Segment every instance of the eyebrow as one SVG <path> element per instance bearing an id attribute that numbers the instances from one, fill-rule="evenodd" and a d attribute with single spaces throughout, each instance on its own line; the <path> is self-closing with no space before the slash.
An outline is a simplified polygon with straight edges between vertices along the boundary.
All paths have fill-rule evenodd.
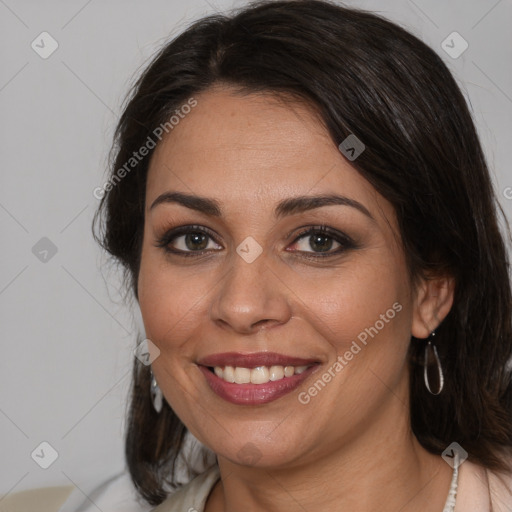
<path id="1" fill-rule="evenodd" d="M 358 210 L 374 222 L 376 222 L 374 218 L 369 211 L 364 205 L 357 201 L 348 197 L 334 194 L 327 195 L 305 196 L 298 196 L 285 199 L 278 203 L 274 211 L 274 216 L 278 219 L 285 216 L 304 212 L 310 210 L 326 206 L 337 205 L 348 206 Z M 172 203 L 179 204 L 190 209 L 198 211 L 209 216 L 222 217 L 222 210 L 218 201 L 206 197 L 178 192 L 166 192 L 157 197 L 150 207 L 150 211 L 160 204 Z"/>

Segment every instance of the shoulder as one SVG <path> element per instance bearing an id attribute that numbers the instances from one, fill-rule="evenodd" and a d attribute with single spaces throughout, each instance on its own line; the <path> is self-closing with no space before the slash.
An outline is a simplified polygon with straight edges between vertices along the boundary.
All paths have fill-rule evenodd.
<path id="1" fill-rule="evenodd" d="M 496 512 L 510 512 L 512 505 L 512 470 L 507 473 L 488 471 L 489 489 L 493 507 L 492 510 Z M 511 467 L 512 465 L 512 458 L 511 460 Z"/>
<path id="2" fill-rule="evenodd" d="M 211 467 L 196 477 L 187 484 L 174 493 L 151 512 L 185 512 L 189 511 L 200 512 L 204 512 L 205 504 L 209 494 L 220 477 L 218 464 Z"/>
<path id="3" fill-rule="evenodd" d="M 455 512 L 470 512 L 474 511 L 483 512 L 509 512 L 512 501 L 512 472 L 496 472 L 469 461 L 464 461 L 459 468 L 459 482 L 456 501 Z M 508 460 L 512 468 L 512 459 Z"/>

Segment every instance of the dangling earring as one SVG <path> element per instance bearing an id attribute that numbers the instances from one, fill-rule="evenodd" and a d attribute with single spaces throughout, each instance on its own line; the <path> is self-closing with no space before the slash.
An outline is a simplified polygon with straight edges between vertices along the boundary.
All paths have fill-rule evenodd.
<path id="1" fill-rule="evenodd" d="M 151 377 L 150 392 L 151 398 L 153 406 L 156 412 L 159 413 L 161 412 L 163 403 L 163 395 L 161 390 L 151 369 L 150 370 Z"/>
<path id="2" fill-rule="evenodd" d="M 444 378 L 441 364 L 436 347 L 431 340 L 435 335 L 435 331 L 433 331 L 427 340 L 425 348 L 424 363 L 424 379 L 427 390 L 433 395 L 439 395 L 443 389 L 444 383 Z M 432 391 L 429 380 L 428 373 L 428 368 L 430 359 L 432 354 L 433 356 L 438 373 L 438 379 L 439 383 L 437 392 Z"/>

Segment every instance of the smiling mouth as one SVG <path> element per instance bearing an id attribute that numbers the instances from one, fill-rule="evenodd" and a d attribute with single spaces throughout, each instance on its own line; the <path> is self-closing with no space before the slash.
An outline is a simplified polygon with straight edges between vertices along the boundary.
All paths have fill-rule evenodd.
<path id="1" fill-rule="evenodd" d="M 263 351 L 264 352 L 250 353 L 233 352 L 212 354 L 200 358 L 197 362 L 197 367 L 203 375 L 210 390 L 225 401 L 238 405 L 258 405 L 270 402 L 290 393 L 299 387 L 310 375 L 321 367 L 322 363 L 315 357 L 307 359 L 295 356 Z"/>
<path id="2" fill-rule="evenodd" d="M 199 369 L 205 378 L 208 388 L 219 397 L 225 401 L 237 405 L 262 405 L 276 400 L 295 391 L 309 376 L 321 368 L 321 364 L 314 363 L 309 365 L 293 366 L 285 366 L 275 365 L 267 367 L 262 366 L 250 368 L 245 367 L 223 366 L 210 367 L 198 365 Z"/>
<path id="3" fill-rule="evenodd" d="M 228 366 L 220 366 L 208 367 L 210 372 L 214 373 L 217 377 L 225 382 L 239 384 L 265 384 L 270 382 L 274 382 L 289 378 L 295 375 L 299 375 L 313 365 L 290 366 L 273 365 L 271 366 L 260 366 L 252 368 Z"/>

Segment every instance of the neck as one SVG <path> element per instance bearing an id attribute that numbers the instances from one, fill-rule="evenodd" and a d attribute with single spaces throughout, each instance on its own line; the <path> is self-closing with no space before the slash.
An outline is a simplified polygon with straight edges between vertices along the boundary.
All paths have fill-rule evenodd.
<path id="1" fill-rule="evenodd" d="M 218 457 L 221 480 L 211 493 L 205 511 L 210 512 L 236 512 L 242 510 L 250 512 L 281 512 L 285 510 L 320 510 L 366 512 L 378 510 L 382 512 L 411 512 L 419 510 L 426 512 L 441 512 L 448 494 L 453 469 L 438 456 L 429 453 L 421 446 L 411 431 L 409 418 L 401 401 L 394 398 L 395 410 L 391 411 L 364 431 L 337 448 L 327 446 L 325 453 L 302 457 L 300 463 L 291 464 L 278 468 L 257 468 L 240 466 L 222 457 Z"/>

